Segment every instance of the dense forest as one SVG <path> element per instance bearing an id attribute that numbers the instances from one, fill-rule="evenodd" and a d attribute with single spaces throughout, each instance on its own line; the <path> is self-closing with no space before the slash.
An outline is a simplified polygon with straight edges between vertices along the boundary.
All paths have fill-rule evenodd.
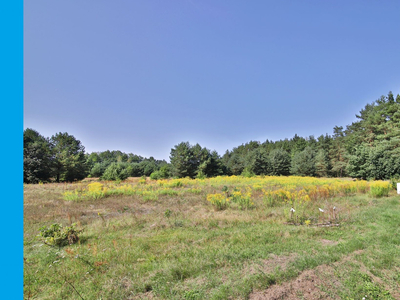
<path id="1" fill-rule="evenodd" d="M 31 128 L 24 131 L 24 183 L 75 181 L 88 177 L 99 177 L 105 180 L 123 180 L 130 176 L 149 176 L 153 179 L 180 177 L 202 178 L 223 175 L 241 175 L 245 176 L 262 175 L 291 175 L 329 177 L 343 177 L 347 176 L 363 179 L 388 179 L 400 176 L 400 94 L 395 97 L 391 91 L 387 96 L 382 96 L 371 104 L 367 104 L 356 116 L 357 120 L 344 128 L 340 126 L 334 126 L 332 135 L 301 137 L 297 135 L 290 139 L 263 142 L 251 141 L 227 151 L 221 157 L 216 151 L 212 151 L 197 144 L 192 146 L 186 141 L 172 147 L 170 155 L 170 163 L 150 157 L 146 158 L 130 153 L 124 153 L 120 151 L 110 151 L 87 153 L 79 140 L 67 133 L 58 133 L 49 138 L 44 137 Z"/>

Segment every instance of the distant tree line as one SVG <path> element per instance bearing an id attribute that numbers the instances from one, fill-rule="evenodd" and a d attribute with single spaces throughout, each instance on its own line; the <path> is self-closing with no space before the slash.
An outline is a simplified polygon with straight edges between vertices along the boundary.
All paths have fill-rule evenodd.
<path id="1" fill-rule="evenodd" d="M 290 139 L 263 142 L 251 141 L 227 151 L 222 157 L 215 151 L 185 142 L 175 145 L 171 150 L 169 164 L 164 160 L 157 160 L 152 157 L 145 158 L 131 153 L 127 154 L 120 151 L 108 151 L 86 154 L 80 141 L 67 133 L 59 133 L 47 139 L 32 129 L 25 129 L 24 134 L 24 182 L 35 183 L 42 181 L 68 181 L 81 180 L 87 176 L 98 177 L 107 180 L 122 180 L 130 176 L 149 176 L 154 179 L 173 177 L 205 178 L 221 175 L 242 175 L 246 176 L 259 175 L 289 175 L 331 177 L 342 177 L 347 176 L 363 179 L 387 179 L 400 176 L 400 94 L 395 97 L 390 91 L 387 96 L 383 96 L 372 103 L 365 106 L 356 116 L 358 120 L 347 127 L 335 126 L 332 135 L 301 137 L 297 135 Z"/>
<path id="2" fill-rule="evenodd" d="M 149 176 L 156 171 L 160 170 L 163 166 L 167 166 L 167 172 L 164 176 L 169 177 L 169 168 L 166 160 L 157 160 L 152 157 L 146 158 L 130 153 L 127 154 L 120 151 L 114 151 L 94 152 L 89 154 L 85 153 L 85 149 L 81 142 L 73 136 L 66 133 L 58 133 L 49 138 L 44 137 L 35 130 L 29 128 L 24 131 L 24 182 L 29 183 L 48 182 L 52 181 L 59 182 L 70 182 L 83 179 L 86 177 L 100 177 L 105 180 L 123 180 L 130 176 Z"/>
<path id="3" fill-rule="evenodd" d="M 157 171 L 162 167 L 168 163 L 164 160 L 157 160 L 153 157 L 147 158 L 130 153 L 127 154 L 118 150 L 116 151 L 110 151 L 109 150 L 102 152 L 94 152 L 88 155 L 87 156 L 87 164 L 90 177 L 100 177 L 106 180 L 122 180 L 130 177 L 150 176 L 153 172 Z"/>
<path id="4" fill-rule="evenodd" d="M 221 158 L 228 174 L 238 175 L 243 173 L 247 174 L 282 175 L 319 176 L 341 177 L 348 176 L 363 179 L 388 179 L 393 177 L 400 176 L 400 94 L 395 97 L 390 91 L 387 96 L 382 96 L 374 102 L 365 106 L 356 117 L 358 120 L 347 127 L 337 126 L 333 127 L 333 135 L 322 135 L 317 138 L 311 136 L 304 138 L 296 135 L 292 138 L 273 142 L 268 140 L 263 143 L 252 141 L 227 151 Z"/>

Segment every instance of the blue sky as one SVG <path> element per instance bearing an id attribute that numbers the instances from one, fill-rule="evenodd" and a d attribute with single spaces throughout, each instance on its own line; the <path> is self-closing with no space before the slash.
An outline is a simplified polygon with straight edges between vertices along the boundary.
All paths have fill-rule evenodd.
<path id="1" fill-rule="evenodd" d="M 252 1 L 188 0 L 108 1 L 102 0 L 74 1 L 35 0 L 24 2 L 24 128 L 34 128 L 47 137 L 59 132 L 68 132 L 80 140 L 88 151 L 118 150 L 168 160 L 171 148 L 182 141 L 197 143 L 222 155 L 226 150 L 252 140 L 276 140 L 293 137 L 296 133 L 301 136 L 332 134 L 334 125 L 343 126 L 355 121 L 355 114 L 367 104 L 392 90 L 395 94 L 400 93 L 400 1 Z"/>

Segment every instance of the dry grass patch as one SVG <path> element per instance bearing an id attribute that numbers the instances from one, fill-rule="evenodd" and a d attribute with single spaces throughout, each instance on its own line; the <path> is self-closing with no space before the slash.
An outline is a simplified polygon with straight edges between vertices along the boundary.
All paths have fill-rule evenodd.
<path id="1" fill-rule="evenodd" d="M 274 285 L 264 291 L 256 292 L 252 293 L 249 298 L 251 300 L 276 300 L 280 299 L 295 300 L 305 299 L 310 300 L 322 299 L 331 300 L 336 299 L 330 297 L 321 287 L 325 285 L 325 281 L 321 277 L 326 274 L 326 267 L 318 267 L 314 270 L 309 270 L 302 272 L 300 276 L 293 280 L 289 282 L 284 283 L 280 285 Z"/>
<path id="2" fill-rule="evenodd" d="M 334 241 L 326 239 L 321 239 L 321 241 L 320 241 L 322 245 L 329 246 L 337 245 L 340 242 L 338 241 Z"/>
<path id="3" fill-rule="evenodd" d="M 267 259 L 256 262 L 244 267 L 244 273 L 253 275 L 261 273 L 264 274 L 269 274 L 273 273 L 277 271 L 285 271 L 290 263 L 292 263 L 298 256 L 298 254 L 294 253 L 289 255 L 284 256 L 280 256 L 273 254 Z"/>

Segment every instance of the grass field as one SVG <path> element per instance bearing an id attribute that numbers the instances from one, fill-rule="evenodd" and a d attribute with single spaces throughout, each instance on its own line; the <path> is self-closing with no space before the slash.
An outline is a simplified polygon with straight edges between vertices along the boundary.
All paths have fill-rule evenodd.
<path id="1" fill-rule="evenodd" d="M 72 184 L 52 184 L 24 185 L 24 299 L 364 299 L 400 299 L 400 197 L 384 182 L 367 182 L 342 179 L 324 179 L 293 177 L 259 177 L 245 178 L 232 176 L 200 180 L 180 179 L 155 181 L 133 178 L 121 183 L 99 182 L 94 179 Z M 50 247 L 37 237 L 40 228 L 55 223 L 67 225 L 75 223 L 82 232 L 78 243 L 62 247 Z"/>

